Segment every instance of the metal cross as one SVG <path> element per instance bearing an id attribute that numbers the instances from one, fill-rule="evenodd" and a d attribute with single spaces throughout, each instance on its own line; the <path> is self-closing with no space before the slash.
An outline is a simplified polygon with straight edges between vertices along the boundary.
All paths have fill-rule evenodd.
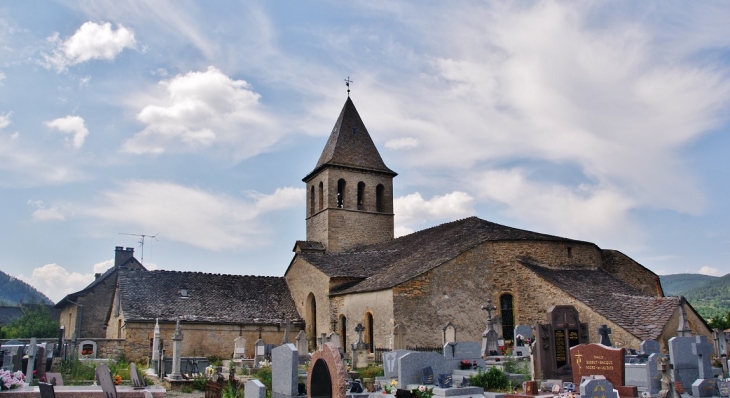
<path id="1" fill-rule="evenodd" d="M 490 321 L 492 320 L 492 316 L 491 312 L 497 309 L 492 303 L 492 302 L 491 299 L 487 300 L 487 305 L 485 305 L 481 306 L 481 309 L 487 311 L 488 313 L 488 321 Z"/>
<path id="2" fill-rule="evenodd" d="M 354 82 L 351 79 L 350 81 L 349 75 L 345 80 L 347 88 L 348 97 L 349 97 L 350 91 L 350 83 Z"/>

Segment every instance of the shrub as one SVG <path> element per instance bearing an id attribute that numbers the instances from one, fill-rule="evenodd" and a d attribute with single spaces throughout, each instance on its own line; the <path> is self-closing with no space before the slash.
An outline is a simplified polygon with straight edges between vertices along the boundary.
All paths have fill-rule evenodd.
<path id="1" fill-rule="evenodd" d="M 272 386 L 272 376 L 271 367 L 265 366 L 260 368 L 254 373 L 254 377 L 260 381 L 266 387 L 267 391 L 267 396 L 269 396 L 271 392 Z"/>
<path id="2" fill-rule="evenodd" d="M 496 367 L 492 367 L 486 373 L 480 368 L 477 374 L 470 376 L 470 381 L 473 386 L 481 387 L 485 389 L 485 391 L 502 391 L 507 390 L 510 386 L 509 380 L 505 373 Z"/>
<path id="3" fill-rule="evenodd" d="M 384 371 L 383 367 L 379 366 L 370 366 L 360 371 L 359 372 L 361 378 L 374 378 L 380 376 L 384 376 Z"/>
<path id="4" fill-rule="evenodd" d="M 201 375 L 198 375 L 193 378 L 192 384 L 192 388 L 199 391 L 204 391 L 205 389 L 206 380 L 205 376 Z"/>

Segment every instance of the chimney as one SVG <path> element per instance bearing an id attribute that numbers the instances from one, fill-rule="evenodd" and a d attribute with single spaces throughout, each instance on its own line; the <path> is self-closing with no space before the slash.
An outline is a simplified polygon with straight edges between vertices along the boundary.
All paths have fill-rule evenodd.
<path id="1" fill-rule="evenodd" d="M 102 274 L 103 273 L 95 273 L 94 276 L 95 280 L 99 278 Z"/>
<path id="2" fill-rule="evenodd" d="M 130 247 L 124 248 L 118 245 L 115 249 L 115 262 L 114 264 L 115 268 L 119 268 L 122 264 L 134 257 L 134 249 Z"/>

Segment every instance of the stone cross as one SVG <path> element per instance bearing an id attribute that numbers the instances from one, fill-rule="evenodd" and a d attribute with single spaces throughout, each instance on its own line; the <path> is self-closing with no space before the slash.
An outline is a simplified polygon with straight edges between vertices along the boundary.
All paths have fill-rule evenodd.
<path id="1" fill-rule="evenodd" d="M 175 380 L 182 380 L 181 367 L 181 355 L 183 335 L 180 328 L 180 319 L 178 318 L 176 323 L 176 327 L 175 332 L 172 337 L 173 343 L 173 354 L 171 374 L 169 376 L 170 379 Z"/>
<path id="2" fill-rule="evenodd" d="M 598 333 L 600 336 L 600 344 L 604 345 L 605 346 L 612 346 L 609 336 L 610 333 L 611 335 L 611 328 L 609 328 L 604 324 L 598 329 Z"/>
<path id="3" fill-rule="evenodd" d="M 262 337 L 262 331 L 264 330 L 262 326 L 258 326 L 256 330 L 258 331 L 258 339 L 260 340 Z"/>
<path id="4" fill-rule="evenodd" d="M 36 360 L 36 356 L 38 352 L 37 341 L 34 336 L 30 341 L 27 352 L 28 358 L 26 377 L 26 383 L 31 384 L 33 380 L 33 372 Z"/>
<path id="5" fill-rule="evenodd" d="M 323 344 L 327 342 L 327 338 L 326 333 L 321 333 L 320 337 L 316 339 L 319 345 L 319 347 L 322 347 Z"/>
<path id="6" fill-rule="evenodd" d="M 714 352 L 712 343 L 703 342 L 698 338 L 696 343 L 692 343 L 692 348 L 693 354 L 697 355 L 698 359 L 699 379 L 709 379 L 713 378 L 713 374 L 711 366 L 711 361 L 710 357 Z"/>
<path id="7" fill-rule="evenodd" d="M 661 389 L 658 395 L 659 398 L 674 398 L 675 394 L 671 377 L 671 365 L 667 357 L 663 357 L 658 365 L 658 369 L 662 372 L 661 385 Z"/>
<path id="8" fill-rule="evenodd" d="M 488 301 L 487 299 L 487 305 L 485 305 L 481 306 L 481 309 L 487 311 L 488 314 L 488 318 L 487 327 L 485 330 L 483 335 L 486 335 L 486 331 L 493 330 L 492 315 L 492 311 L 493 311 L 497 309 L 492 303 L 490 298 Z"/>
<path id="9" fill-rule="evenodd" d="M 285 344 L 290 343 L 289 338 L 289 332 L 290 328 L 289 319 L 284 316 L 286 315 L 282 314 L 284 318 L 284 322 L 283 322 L 279 325 L 284 328 L 284 336 L 281 344 Z"/>
<path id="10" fill-rule="evenodd" d="M 355 330 L 358 334 L 358 340 L 356 344 L 359 344 L 364 342 L 363 339 L 363 332 L 365 331 L 365 327 L 360 323 L 358 323 L 355 329 Z"/>

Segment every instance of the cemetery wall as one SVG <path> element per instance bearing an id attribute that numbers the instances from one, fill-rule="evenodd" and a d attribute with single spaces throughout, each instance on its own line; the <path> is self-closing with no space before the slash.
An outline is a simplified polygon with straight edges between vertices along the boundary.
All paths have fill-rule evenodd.
<path id="1" fill-rule="evenodd" d="M 216 355 L 223 358 L 230 358 L 234 351 L 234 340 L 241 335 L 246 339 L 245 352 L 245 357 L 252 357 L 254 352 L 254 345 L 259 336 L 258 325 L 221 324 L 207 323 L 195 323 L 181 322 L 181 330 L 184 336 L 182 343 L 182 356 L 207 356 Z M 154 322 L 128 322 L 124 327 L 125 341 L 125 352 L 130 361 L 150 356 L 152 340 L 154 336 Z M 276 325 L 262 325 L 261 338 L 265 343 L 280 345 L 283 339 L 283 329 Z M 172 354 L 172 337 L 176 327 L 175 323 L 160 323 L 160 336 L 168 356 Z M 299 327 L 292 325 L 289 335 L 290 341 L 294 341 L 300 329 Z"/>
<path id="2" fill-rule="evenodd" d="M 658 276 L 629 257 L 619 251 L 613 250 L 602 250 L 602 268 L 624 282 L 648 295 L 654 296 L 663 297 L 660 281 Z"/>
<path id="3" fill-rule="evenodd" d="M 393 221 L 393 199 L 392 178 L 381 174 L 358 172 L 348 169 L 334 168 L 330 167 L 324 170 L 307 184 L 307 211 L 308 215 L 307 224 L 307 240 L 320 242 L 326 245 L 327 251 L 336 252 L 357 246 L 371 244 L 393 239 L 394 226 Z M 340 177 L 346 180 L 343 208 L 337 208 L 337 184 Z M 383 212 L 376 212 L 376 195 L 375 191 L 378 184 L 382 184 L 384 188 L 383 197 Z M 363 198 L 363 210 L 357 210 L 357 187 L 359 182 L 366 183 Z M 319 181 L 323 182 L 324 197 L 323 210 L 319 210 Z M 311 187 L 315 191 L 315 211 L 313 215 L 310 214 Z"/>
<path id="4" fill-rule="evenodd" d="M 330 331 L 329 279 L 324 273 L 301 258 L 297 257 L 287 271 L 285 277 L 293 298 L 295 304 L 300 315 L 305 319 L 306 325 L 305 332 L 310 340 L 310 342 L 317 338 L 317 334 Z M 312 311 L 311 304 L 307 298 L 312 294 L 316 303 L 315 307 L 316 311 Z M 316 324 L 313 324 L 312 318 L 316 319 Z"/>
<path id="5" fill-rule="evenodd" d="M 381 291 L 353 294 L 343 296 L 337 296 L 335 301 L 333 297 L 332 303 L 336 306 L 331 314 L 332 319 L 339 319 L 339 315 L 344 315 L 347 320 L 347 331 L 346 342 L 354 343 L 358 340 L 358 335 L 354 330 L 357 323 L 361 323 L 368 329 L 368 325 L 366 319 L 368 313 L 373 315 L 374 348 L 390 348 L 390 336 L 393 330 L 394 325 L 393 320 L 393 293 L 391 289 Z M 368 338 L 369 331 L 364 331 L 365 343 L 371 343 Z"/>

